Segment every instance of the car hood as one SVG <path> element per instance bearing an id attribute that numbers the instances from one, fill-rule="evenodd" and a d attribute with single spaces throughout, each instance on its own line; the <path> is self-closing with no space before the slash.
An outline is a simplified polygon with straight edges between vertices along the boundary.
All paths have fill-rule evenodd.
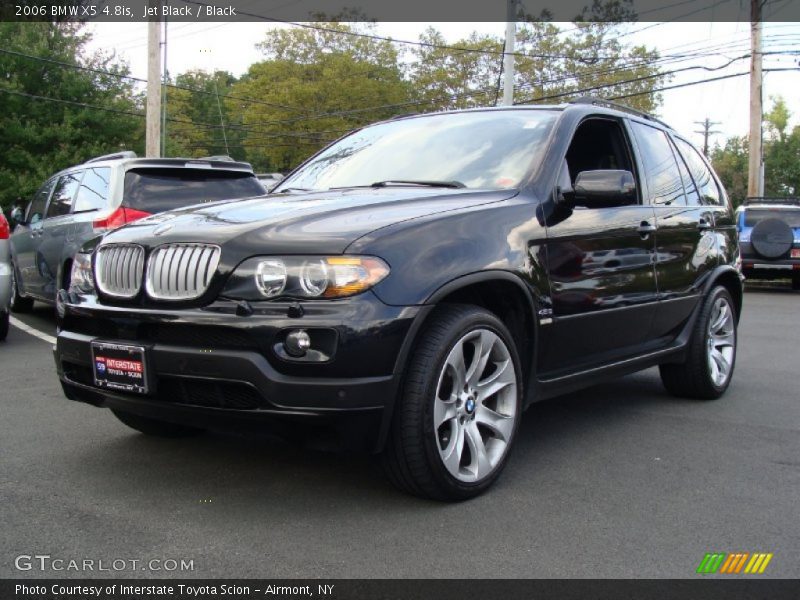
<path id="1" fill-rule="evenodd" d="M 373 231 L 402 221 L 508 199 L 516 194 L 516 190 L 487 191 L 477 190 L 407 187 L 333 190 L 313 193 L 277 194 L 242 200 L 217 202 L 159 214 L 128 225 L 105 236 L 103 244 L 133 242 L 149 246 L 180 242 L 202 242 L 220 245 L 228 253 L 243 255 L 285 253 L 341 253 L 355 240 Z"/>

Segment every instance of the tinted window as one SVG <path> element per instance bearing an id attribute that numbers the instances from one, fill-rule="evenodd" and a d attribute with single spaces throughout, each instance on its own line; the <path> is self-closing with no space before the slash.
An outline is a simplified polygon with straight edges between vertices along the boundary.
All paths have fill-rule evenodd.
<path id="1" fill-rule="evenodd" d="M 685 203 L 691 206 L 697 206 L 701 204 L 700 198 L 692 178 L 683 159 L 681 158 L 680 154 L 676 152 L 676 160 L 684 187 L 685 193 Z"/>
<path id="2" fill-rule="evenodd" d="M 55 178 L 44 184 L 37 192 L 28 208 L 28 211 L 26 215 L 26 222 L 30 224 L 34 224 L 42 220 L 49 195 L 55 182 Z"/>
<path id="3" fill-rule="evenodd" d="M 800 210 L 761 209 L 746 209 L 744 212 L 745 216 L 744 223 L 746 227 L 753 227 L 760 221 L 771 218 L 776 218 L 786 222 L 791 228 L 800 228 Z"/>
<path id="4" fill-rule="evenodd" d="M 93 168 L 87 170 L 80 184 L 75 202 L 74 212 L 97 210 L 104 209 L 107 205 L 109 182 L 111 168 Z"/>
<path id="5" fill-rule="evenodd" d="M 663 131 L 633 121 L 632 126 L 638 142 L 647 177 L 651 202 L 659 204 L 667 204 L 684 203 L 684 191 L 677 164 L 669 141 Z"/>
<path id="6" fill-rule="evenodd" d="M 54 191 L 47 210 L 47 218 L 64 215 L 69 213 L 72 205 L 73 199 L 78 188 L 83 171 L 68 174 L 60 177 Z"/>
<path id="7" fill-rule="evenodd" d="M 184 168 L 182 169 L 139 169 L 128 171 L 125 176 L 123 206 L 151 213 L 156 213 L 196 204 L 228 199 L 236 199 L 261 195 L 266 192 L 253 174 Z"/>
<path id="8" fill-rule="evenodd" d="M 710 170 L 701 156 L 691 145 L 679 138 L 676 138 L 677 145 L 688 166 L 694 180 L 700 193 L 701 199 L 704 204 L 721 204 L 721 195 L 716 182 Z"/>
<path id="9" fill-rule="evenodd" d="M 546 140 L 558 113 L 540 110 L 504 110 L 427 116 L 381 123 L 355 132 L 324 150 L 277 187 L 277 192 L 285 188 L 326 189 L 338 187 L 368 186 L 379 181 L 423 180 L 428 181 L 458 181 L 471 188 L 508 188 L 517 186 L 529 170 L 540 162 L 546 146 Z"/>

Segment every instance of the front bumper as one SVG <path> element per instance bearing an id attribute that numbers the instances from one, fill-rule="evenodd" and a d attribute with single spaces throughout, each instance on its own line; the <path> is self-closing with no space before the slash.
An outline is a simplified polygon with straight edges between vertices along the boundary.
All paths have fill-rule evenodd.
<path id="1" fill-rule="evenodd" d="M 168 310 L 136 309 L 100 305 L 94 297 L 73 298 L 65 304 L 54 354 L 59 376 L 67 398 L 168 421 L 215 429 L 268 428 L 272 425 L 297 421 L 330 422 L 377 448 L 384 438 L 414 327 L 425 307 L 394 307 L 383 304 L 371 291 L 348 300 L 304 303 L 302 317 L 291 311 L 289 303 L 252 303 L 253 313 L 245 317 L 237 313 L 237 303 L 222 301 L 200 309 Z M 114 341 L 145 346 L 152 390 L 147 396 L 95 388 L 92 368 L 91 345 L 92 340 Z M 327 359 L 314 362 L 292 359 L 280 351 L 287 331 L 301 327 L 311 333 L 312 342 L 319 339 Z"/>

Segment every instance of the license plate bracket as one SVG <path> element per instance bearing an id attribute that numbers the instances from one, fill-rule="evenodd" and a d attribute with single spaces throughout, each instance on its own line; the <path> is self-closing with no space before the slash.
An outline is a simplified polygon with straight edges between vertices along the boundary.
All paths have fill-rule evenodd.
<path id="1" fill-rule="evenodd" d="M 134 393 L 144 395 L 150 393 L 147 364 L 147 348 L 142 346 L 94 340 L 91 344 L 92 366 L 95 386 L 105 389 Z"/>

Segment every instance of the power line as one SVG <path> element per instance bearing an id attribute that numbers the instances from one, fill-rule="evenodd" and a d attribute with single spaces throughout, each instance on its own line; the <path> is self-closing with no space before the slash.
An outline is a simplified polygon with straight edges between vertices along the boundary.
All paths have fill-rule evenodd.
<path id="1" fill-rule="evenodd" d="M 16 56 L 27 59 L 34 60 L 68 68 L 134 81 L 141 83 L 147 83 L 146 79 L 91 67 L 69 63 L 45 57 L 35 56 L 4 48 L 0 48 L 0 53 Z M 262 101 L 256 99 L 230 95 L 218 95 L 221 97 L 256 104 L 260 104 L 272 107 L 299 112 L 305 112 L 295 107 Z M 176 89 L 213 96 L 217 94 L 208 91 L 181 85 L 168 83 L 163 85 Z"/>

